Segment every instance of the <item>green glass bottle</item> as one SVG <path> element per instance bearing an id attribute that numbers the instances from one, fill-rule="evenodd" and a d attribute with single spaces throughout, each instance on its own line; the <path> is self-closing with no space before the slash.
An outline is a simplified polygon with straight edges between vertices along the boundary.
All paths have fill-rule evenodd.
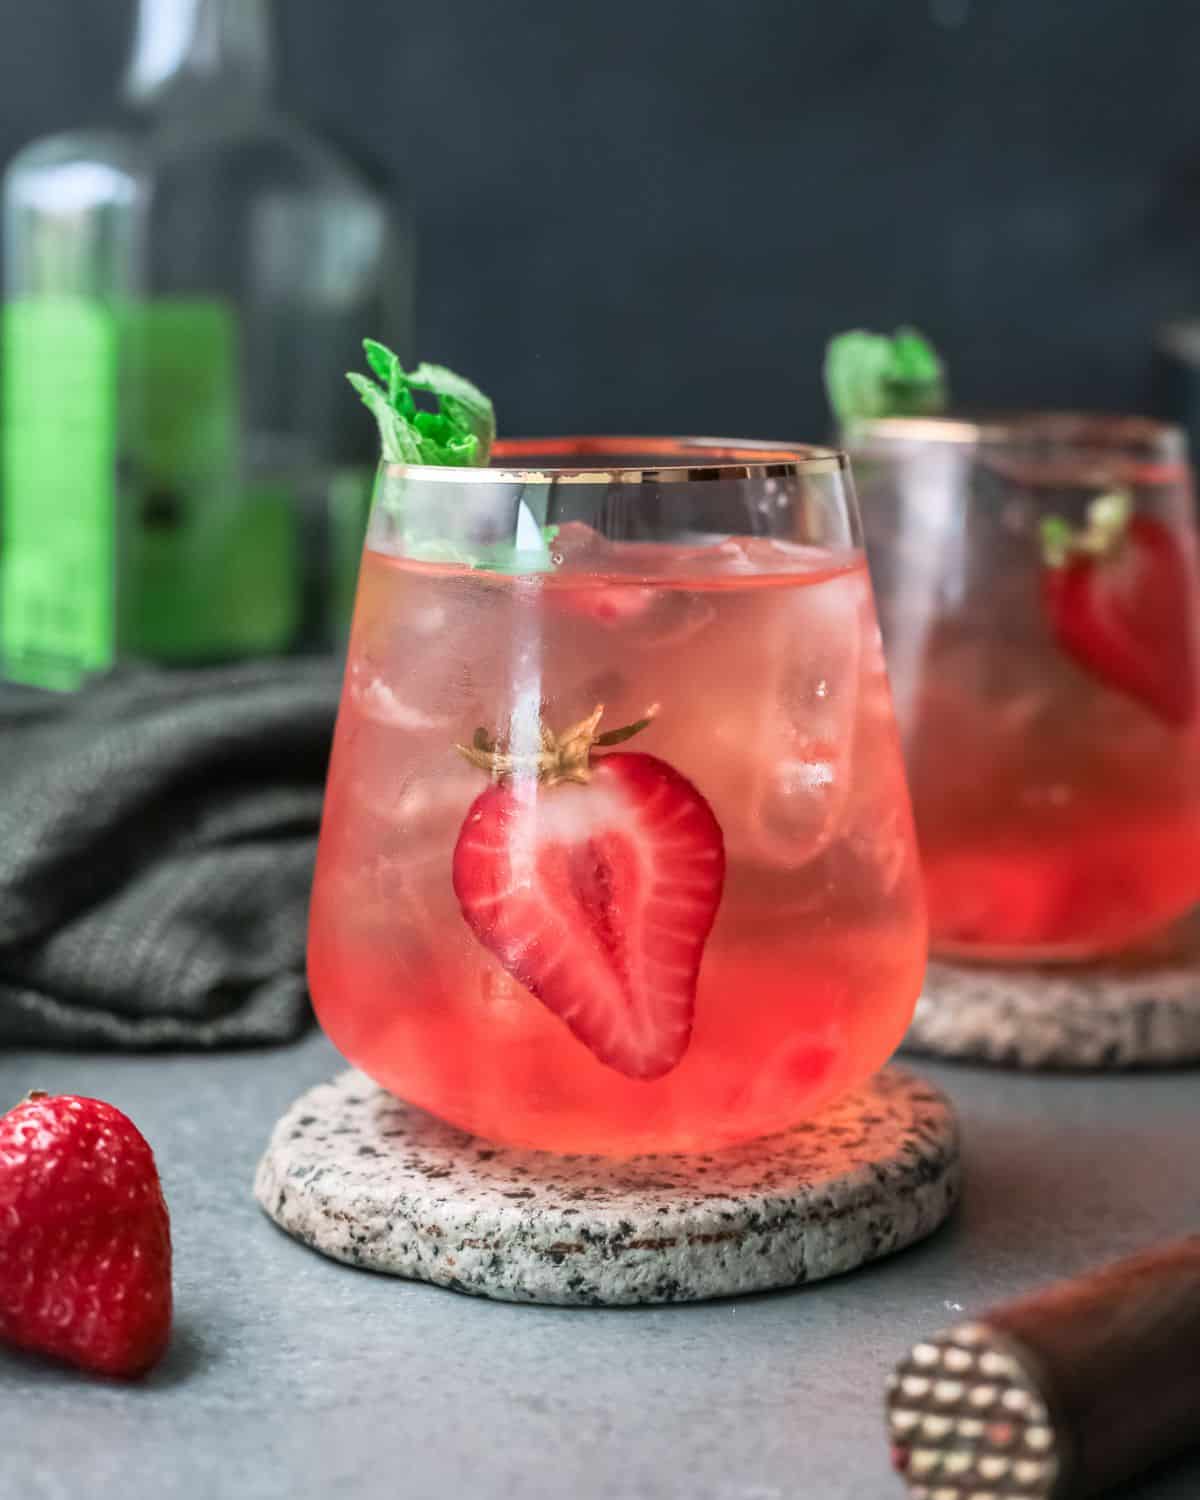
<path id="1" fill-rule="evenodd" d="M 0 383 L 2 540 L 0 547 L 0 664 L 10 679 L 68 688 L 126 658 L 190 664 L 332 644 L 342 628 L 370 492 L 371 434 L 342 400 L 342 371 L 358 364 L 361 330 L 381 328 L 408 354 L 413 284 L 412 238 L 402 213 L 381 199 L 353 164 L 271 104 L 270 0 L 142 0 L 117 124 L 34 142 L 11 162 L 3 186 L 4 314 Z"/>

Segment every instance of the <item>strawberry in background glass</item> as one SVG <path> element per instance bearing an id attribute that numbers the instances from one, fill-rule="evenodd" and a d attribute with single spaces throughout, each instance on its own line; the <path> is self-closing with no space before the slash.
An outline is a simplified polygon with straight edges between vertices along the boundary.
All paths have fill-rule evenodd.
<path id="1" fill-rule="evenodd" d="M 1083 669 L 1161 716 L 1168 725 L 1188 727 L 1196 713 L 1197 679 L 1193 580 L 1183 542 L 1161 518 L 1134 514 L 1129 494 L 1117 491 L 1089 503 L 1086 527 L 1074 528 L 1060 517 L 1046 517 L 1041 528 L 1044 568 L 1042 590 L 1047 616 L 1056 640 Z"/>

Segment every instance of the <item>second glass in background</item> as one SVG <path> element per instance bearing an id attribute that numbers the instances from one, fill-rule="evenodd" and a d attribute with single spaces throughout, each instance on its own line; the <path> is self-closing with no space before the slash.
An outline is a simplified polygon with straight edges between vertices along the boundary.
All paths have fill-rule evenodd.
<path id="1" fill-rule="evenodd" d="M 1045 414 L 984 423 L 944 419 L 882 419 L 857 423 L 846 436 L 859 482 L 866 534 L 921 846 L 935 952 L 1010 961 L 1081 960 L 1121 952 L 1163 930 L 1200 900 L 1200 664 L 1193 500 L 1184 438 L 1174 428 L 1139 419 Z"/>

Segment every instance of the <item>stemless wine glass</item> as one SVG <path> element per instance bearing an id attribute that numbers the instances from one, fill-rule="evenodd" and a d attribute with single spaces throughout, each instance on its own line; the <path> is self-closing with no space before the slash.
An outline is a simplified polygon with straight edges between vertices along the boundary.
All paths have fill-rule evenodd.
<path id="1" fill-rule="evenodd" d="M 1184 439 L 1175 429 L 1140 418 L 1044 414 L 984 422 L 943 419 L 882 419 L 855 424 L 846 434 L 863 498 L 864 522 L 917 822 L 935 952 L 997 961 L 1084 960 L 1129 949 L 1166 928 L 1200 899 L 1200 673 L 1193 505 Z"/>
<path id="2" fill-rule="evenodd" d="M 504 1143 L 608 1154 L 706 1150 L 783 1129 L 873 1073 L 893 1051 L 909 1022 L 925 964 L 925 920 L 911 816 L 847 460 L 833 450 L 710 440 L 586 438 L 498 444 L 490 470 L 388 465 L 381 469 L 363 564 L 325 809 L 311 915 L 309 973 L 320 1021 L 344 1054 L 390 1091 L 468 1130 Z"/>

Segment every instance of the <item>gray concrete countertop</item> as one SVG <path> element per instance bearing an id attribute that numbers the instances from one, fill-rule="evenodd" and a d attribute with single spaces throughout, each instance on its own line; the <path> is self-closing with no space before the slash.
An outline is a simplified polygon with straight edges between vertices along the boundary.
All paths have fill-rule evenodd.
<path id="1" fill-rule="evenodd" d="M 1100 1077 L 1039 1077 L 923 1063 L 918 1068 L 950 1091 L 961 1109 L 966 1145 L 967 1198 L 956 1222 L 922 1247 L 839 1280 L 738 1301 L 634 1310 L 548 1309 L 492 1303 L 351 1270 L 319 1258 L 274 1229 L 251 1200 L 251 1174 L 274 1120 L 300 1090 L 333 1074 L 341 1062 L 317 1035 L 293 1049 L 212 1056 L 128 1057 L 16 1051 L 0 1057 L 0 1102 L 14 1102 L 29 1086 L 102 1095 L 128 1111 L 156 1147 L 173 1221 L 176 1249 L 177 1332 L 166 1363 L 141 1387 L 111 1385 L 0 1353 L 0 1497 L 44 1500 L 487 1500 L 901 1500 L 904 1490 L 889 1472 L 881 1413 L 883 1378 L 915 1339 L 1033 1285 L 1200 1226 L 1200 1072 Z M 1200 1460 L 1124 1490 L 1125 1500 L 1197 1500 Z"/>

